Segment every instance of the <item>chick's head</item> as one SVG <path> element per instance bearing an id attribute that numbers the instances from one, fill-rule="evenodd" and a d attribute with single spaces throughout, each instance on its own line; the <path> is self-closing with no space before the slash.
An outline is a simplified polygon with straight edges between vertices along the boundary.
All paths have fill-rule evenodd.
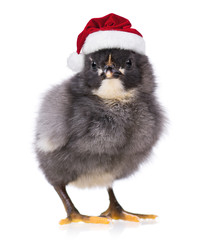
<path id="1" fill-rule="evenodd" d="M 139 91 L 152 91 L 154 87 L 153 77 L 152 70 L 147 57 L 129 50 L 113 49 L 103 49 L 85 56 L 85 64 L 83 72 L 86 84 L 90 89 L 93 94 L 98 96 L 104 99 L 112 99 L 123 100 L 130 99 L 133 95 Z"/>

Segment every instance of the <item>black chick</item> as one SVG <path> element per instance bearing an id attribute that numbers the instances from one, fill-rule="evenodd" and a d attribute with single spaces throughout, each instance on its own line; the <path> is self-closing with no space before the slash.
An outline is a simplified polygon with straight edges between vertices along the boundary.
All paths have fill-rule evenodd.
<path id="1" fill-rule="evenodd" d="M 161 132 L 163 124 L 163 116 L 161 108 L 156 99 L 154 91 L 156 86 L 151 65 L 148 60 L 147 56 L 128 50 L 114 49 L 104 49 L 93 53 L 85 55 L 85 62 L 84 69 L 69 80 L 59 85 L 54 87 L 48 92 L 43 101 L 38 118 L 36 134 L 36 151 L 40 166 L 44 173 L 48 181 L 52 184 L 62 200 L 67 213 L 67 218 L 59 222 L 63 224 L 80 221 L 95 223 L 108 223 L 110 218 L 115 219 L 120 219 L 132 221 L 139 221 L 139 218 L 155 218 L 155 215 L 133 214 L 125 211 L 119 204 L 114 195 L 112 188 L 112 184 L 115 180 L 127 177 L 135 172 L 138 168 L 148 157 Z M 79 187 L 103 186 L 107 188 L 109 194 L 110 202 L 109 208 L 98 217 L 92 217 L 81 215 L 74 206 L 67 193 L 65 187 L 69 184 L 73 184 Z"/>

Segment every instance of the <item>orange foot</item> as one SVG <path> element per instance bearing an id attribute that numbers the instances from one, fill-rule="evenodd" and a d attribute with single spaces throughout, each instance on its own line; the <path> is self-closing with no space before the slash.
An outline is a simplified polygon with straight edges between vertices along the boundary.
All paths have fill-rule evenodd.
<path id="1" fill-rule="evenodd" d="M 104 212 L 99 216 L 101 217 L 105 217 L 116 220 L 120 220 L 118 219 L 129 221 L 136 222 L 140 222 L 140 219 L 154 219 L 158 216 L 157 215 L 153 215 L 137 214 L 128 212 L 123 209 L 120 205 L 117 205 L 113 207 L 111 206 Z"/>
<path id="2" fill-rule="evenodd" d="M 73 213 L 65 219 L 63 219 L 58 223 L 61 225 L 68 224 L 74 222 L 82 222 L 86 223 L 103 224 L 109 224 L 111 220 L 106 217 L 102 217 L 98 216 L 100 217 L 82 215 L 79 213 Z"/>

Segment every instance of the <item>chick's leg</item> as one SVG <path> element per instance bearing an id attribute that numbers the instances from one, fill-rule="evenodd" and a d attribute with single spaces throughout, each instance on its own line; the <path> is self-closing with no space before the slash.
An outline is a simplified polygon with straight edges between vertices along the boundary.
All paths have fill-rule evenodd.
<path id="1" fill-rule="evenodd" d="M 154 219 L 158 216 L 154 215 L 149 215 L 132 213 L 125 211 L 118 202 L 115 196 L 112 188 L 108 188 L 108 191 L 110 203 L 108 209 L 99 216 L 104 217 L 106 217 L 105 216 L 109 218 L 117 220 L 120 219 L 128 221 L 137 222 L 139 222 L 141 217 L 141 219 Z"/>
<path id="2" fill-rule="evenodd" d="M 105 217 L 98 217 L 82 215 L 79 212 L 75 207 L 68 195 L 66 191 L 66 190 L 65 186 L 53 186 L 60 197 L 62 201 L 64 206 L 67 213 L 67 217 L 66 219 L 62 219 L 59 223 L 61 225 L 68 224 L 72 222 L 78 222 L 93 223 L 97 223 L 106 224 L 110 223 L 110 220 Z"/>

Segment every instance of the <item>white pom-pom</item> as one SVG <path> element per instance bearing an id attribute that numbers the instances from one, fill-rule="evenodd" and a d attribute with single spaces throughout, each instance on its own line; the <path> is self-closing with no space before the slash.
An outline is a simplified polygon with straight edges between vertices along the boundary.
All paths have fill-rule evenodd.
<path id="1" fill-rule="evenodd" d="M 75 52 L 71 54 L 67 60 L 67 64 L 69 68 L 75 72 L 81 72 L 79 71 L 83 70 L 84 64 L 84 54 L 78 54 Z"/>

